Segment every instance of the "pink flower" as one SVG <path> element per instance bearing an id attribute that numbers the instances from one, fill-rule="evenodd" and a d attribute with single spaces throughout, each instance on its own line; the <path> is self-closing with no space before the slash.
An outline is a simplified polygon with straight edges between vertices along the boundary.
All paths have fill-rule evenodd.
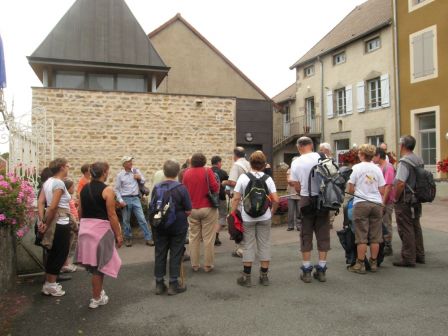
<path id="1" fill-rule="evenodd" d="M 4 214 L 0 214 L 0 222 L 1 222 L 6 220 L 6 216 Z"/>

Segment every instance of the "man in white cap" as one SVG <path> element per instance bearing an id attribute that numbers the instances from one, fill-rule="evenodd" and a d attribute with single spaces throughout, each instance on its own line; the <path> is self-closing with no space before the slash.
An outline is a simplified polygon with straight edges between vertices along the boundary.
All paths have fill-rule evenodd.
<path id="1" fill-rule="evenodd" d="M 152 233 L 148 226 L 144 215 L 139 192 L 139 183 L 144 183 L 145 179 L 139 169 L 133 167 L 133 156 L 124 156 L 121 160 L 123 168 L 117 175 L 115 185 L 115 190 L 118 202 L 122 208 L 122 216 L 124 229 L 125 245 L 128 247 L 132 246 L 132 232 L 130 222 L 131 213 L 133 212 L 138 222 L 138 223 L 144 234 L 146 245 L 154 246 L 154 242 L 152 238 Z"/>

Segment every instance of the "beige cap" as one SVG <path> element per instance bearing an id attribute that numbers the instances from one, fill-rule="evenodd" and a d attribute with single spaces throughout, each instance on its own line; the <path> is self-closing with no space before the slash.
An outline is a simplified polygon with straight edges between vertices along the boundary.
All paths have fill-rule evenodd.
<path id="1" fill-rule="evenodd" d="M 121 163 L 122 165 L 126 162 L 130 161 L 134 159 L 132 156 L 123 156 L 121 160 Z"/>

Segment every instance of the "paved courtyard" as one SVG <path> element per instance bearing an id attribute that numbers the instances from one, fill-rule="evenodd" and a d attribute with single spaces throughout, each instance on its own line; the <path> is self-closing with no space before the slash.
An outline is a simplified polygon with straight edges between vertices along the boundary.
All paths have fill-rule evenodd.
<path id="1" fill-rule="evenodd" d="M 110 297 L 109 304 L 93 311 L 87 308 L 90 291 L 90 278 L 85 271 L 77 271 L 71 280 L 63 284 L 68 294 L 58 299 L 40 295 L 41 277 L 23 280 L 15 292 L 3 299 L 0 335 L 233 335 L 448 335 L 448 295 L 448 261 L 446 257 L 448 250 L 447 201 L 441 201 L 424 207 L 424 233 L 427 263 L 410 270 L 392 267 L 393 258 L 388 257 L 377 274 L 358 275 L 349 273 L 345 268 L 343 251 L 333 230 L 332 250 L 329 256 L 328 282 L 305 284 L 298 280 L 298 232 L 286 232 L 284 225 L 273 229 L 273 257 L 270 287 L 240 288 L 235 281 L 241 268 L 239 259 L 230 256 L 232 244 L 223 232 L 224 244 L 217 248 L 216 270 L 209 274 L 202 272 L 192 273 L 186 263 L 188 289 L 186 293 L 171 297 L 154 295 L 153 264 L 152 249 L 137 241 L 133 248 L 121 248 L 120 253 L 125 264 L 117 280 L 106 279 L 105 287 Z M 394 249 L 397 258 L 401 242 L 395 234 Z M 342 224 L 339 217 L 334 227 L 338 229 Z"/>

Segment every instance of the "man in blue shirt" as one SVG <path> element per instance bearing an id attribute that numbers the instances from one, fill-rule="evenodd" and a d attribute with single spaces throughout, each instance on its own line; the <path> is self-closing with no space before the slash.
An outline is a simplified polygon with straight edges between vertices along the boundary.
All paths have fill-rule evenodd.
<path id="1" fill-rule="evenodd" d="M 154 242 L 152 238 L 152 233 L 147 224 L 143 211 L 139 193 L 139 183 L 144 183 L 145 179 L 139 169 L 133 167 L 133 157 L 129 156 L 124 156 L 121 160 L 123 168 L 117 175 L 115 185 L 115 192 L 119 203 L 122 208 L 122 220 L 124 228 L 125 244 L 128 247 L 132 246 L 132 232 L 130 222 L 131 213 L 133 212 L 138 222 L 138 223 L 144 234 L 146 245 L 154 246 Z"/>

